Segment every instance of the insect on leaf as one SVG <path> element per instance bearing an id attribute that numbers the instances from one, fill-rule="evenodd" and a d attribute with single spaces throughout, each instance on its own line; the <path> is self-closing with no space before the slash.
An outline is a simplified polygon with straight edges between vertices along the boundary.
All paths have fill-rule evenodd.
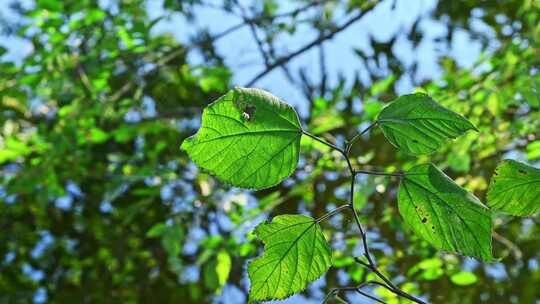
<path id="1" fill-rule="evenodd" d="M 331 265 L 331 249 L 327 243 L 318 223 L 313 218 L 302 215 L 282 215 L 274 217 L 271 223 L 262 223 L 255 228 L 255 235 L 262 240 L 265 245 L 265 250 L 263 255 L 252 261 L 248 267 L 248 274 L 251 282 L 250 301 L 260 301 L 278 299 L 283 299 L 306 288 L 309 282 L 314 281 L 326 272 Z"/>
<path id="2" fill-rule="evenodd" d="M 422 164 L 414 167 L 407 172 L 401 182 L 398 197 L 399 211 L 405 221 L 417 235 L 439 249 L 454 252 L 488 261 L 492 260 L 491 241 L 491 231 L 492 227 L 490 210 L 485 206 L 473 195 L 457 185 L 447 176 L 432 164 Z"/>
<path id="3" fill-rule="evenodd" d="M 516 216 L 528 216 L 540 211 L 540 169 L 535 168 L 513 160 L 503 160 L 497 167 L 490 183 L 487 196 L 488 205 L 492 208 Z"/>
<path id="4" fill-rule="evenodd" d="M 407 153 L 412 154 L 428 154 L 433 152 L 440 148 L 448 139 L 454 139 L 468 130 L 477 130 L 474 125 L 462 116 L 445 108 L 434 101 L 427 95 L 419 93 L 402 96 L 398 98 L 380 112 L 377 121 L 381 128 L 385 136 L 393 145 Z"/>
<path id="5" fill-rule="evenodd" d="M 181 147 L 199 167 L 208 171 L 222 181 L 243 188 L 261 189 L 270 187 L 280 182 L 293 173 L 297 165 L 299 157 L 299 149 L 302 130 L 297 114 L 293 108 L 268 92 L 259 89 L 243 88 L 235 88 L 205 108 L 202 115 L 202 122 L 198 133 L 184 141 Z"/>

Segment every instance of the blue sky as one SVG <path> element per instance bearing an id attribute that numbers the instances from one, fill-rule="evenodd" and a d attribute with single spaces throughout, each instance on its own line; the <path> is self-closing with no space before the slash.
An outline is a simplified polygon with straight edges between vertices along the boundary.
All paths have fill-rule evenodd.
<path id="1" fill-rule="evenodd" d="M 445 20 L 435 20 L 429 16 L 436 4 L 436 0 L 397 0 L 393 11 L 391 7 L 393 0 L 385 0 L 375 10 L 328 42 L 324 44 L 327 55 L 328 76 L 330 83 L 336 83 L 339 72 L 349 80 L 357 73 L 369 84 L 366 68 L 354 53 L 355 47 L 370 55 L 373 51 L 369 43 L 370 36 L 379 42 L 385 42 L 398 33 L 398 38 L 394 50 L 394 55 L 408 66 L 419 59 L 417 81 L 428 79 L 437 79 L 442 72 L 436 60 L 442 55 L 449 55 L 456 59 L 460 67 L 470 67 L 480 55 L 480 44 L 472 39 L 467 32 L 458 29 L 450 46 L 443 45 L 434 39 L 446 35 Z M 252 38 L 248 27 L 244 27 L 219 41 L 216 46 L 219 53 L 225 57 L 225 62 L 234 71 L 234 85 L 244 85 L 255 75 L 263 69 L 263 61 Z M 207 28 L 214 33 L 218 33 L 242 21 L 239 17 L 213 8 L 204 7 L 197 10 L 195 24 L 188 21 L 179 14 L 173 14 L 158 23 L 154 29 L 155 33 L 170 33 L 180 41 L 187 42 L 191 36 L 196 35 L 197 29 L 201 27 Z M 276 69 L 255 85 L 272 92 L 298 108 L 300 112 L 305 114 L 305 103 L 300 91 L 289 83 L 280 69 Z M 278 52 L 283 55 L 300 48 L 318 35 L 307 26 L 299 26 L 296 34 L 280 37 L 278 44 Z M 320 78 L 318 63 L 319 58 L 317 47 L 290 61 L 289 67 L 295 72 L 300 66 L 307 67 L 309 75 L 315 80 Z M 15 59 L 19 61 L 27 54 L 32 51 L 32 47 L 22 39 L 0 36 L 0 44 L 9 50 L 6 59 Z M 425 35 L 416 50 L 405 35 L 419 16 L 423 17 L 419 27 Z M 414 88 L 412 79 L 406 75 L 396 82 L 396 88 L 400 94 L 411 92 Z M 163 15 L 162 1 L 148 1 L 148 13 L 152 19 Z M 16 17 L 8 8 L 9 0 L 1 0 L 0 5 L 1 16 L 14 21 Z M 293 1 L 281 1 L 280 12 L 287 12 L 295 8 Z M 190 55 L 192 62 L 203 64 L 201 57 L 193 51 Z M 114 5 L 114 1 L 100 0 L 102 7 Z M 23 0 L 22 5 L 32 5 L 33 1 Z M 339 16 L 345 14 L 337 7 L 335 13 Z M 383 67 L 380 72 L 384 74 L 389 74 Z M 475 26 L 483 28 L 479 20 Z M 251 1 L 240 1 L 247 6 Z M 208 1 L 218 3 L 218 0 Z"/>

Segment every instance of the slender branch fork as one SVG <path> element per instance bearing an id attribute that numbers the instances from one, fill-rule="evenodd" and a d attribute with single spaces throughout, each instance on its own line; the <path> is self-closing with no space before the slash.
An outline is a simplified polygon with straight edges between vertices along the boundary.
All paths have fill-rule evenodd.
<path id="1" fill-rule="evenodd" d="M 339 152 L 347 162 L 348 170 L 351 176 L 349 204 L 342 205 L 318 218 L 316 221 L 320 222 L 327 219 L 336 214 L 341 212 L 346 209 L 351 210 L 356 224 L 359 230 L 363 246 L 364 256 L 367 262 L 357 257 L 354 258 L 355 262 L 366 268 L 375 274 L 375 275 L 384 282 L 372 281 L 367 281 L 357 286 L 336 288 L 332 289 L 326 296 L 323 301 L 324 304 L 332 297 L 338 297 L 340 292 L 350 291 L 354 291 L 365 297 L 370 299 L 378 303 L 384 303 L 383 301 L 364 292 L 360 289 L 369 285 L 377 285 L 385 288 L 389 291 L 399 296 L 420 304 L 427 304 L 424 301 L 402 290 L 397 286 L 379 270 L 372 255 L 369 250 L 367 239 L 367 235 L 360 221 L 358 213 L 354 205 L 354 201 L 355 181 L 358 174 L 378 175 L 382 176 L 399 177 L 405 176 L 402 172 L 394 173 L 379 172 L 364 170 L 356 170 L 352 165 L 349 156 L 351 147 L 358 138 L 377 124 L 375 122 L 349 140 L 344 149 L 304 130 L 301 132 L 305 135 Z"/>
<path id="2" fill-rule="evenodd" d="M 316 38 L 309 43 L 293 52 L 278 58 L 261 72 L 254 76 L 254 78 L 246 84 L 246 87 L 251 87 L 257 82 L 275 69 L 282 65 L 287 63 L 293 59 L 327 40 L 332 39 L 335 35 L 344 30 L 361 19 L 375 7 L 381 0 L 377 0 L 372 2 L 367 2 L 362 8 L 361 12 L 354 16 L 349 19 L 349 20 L 333 29 L 332 30 L 321 35 Z"/>

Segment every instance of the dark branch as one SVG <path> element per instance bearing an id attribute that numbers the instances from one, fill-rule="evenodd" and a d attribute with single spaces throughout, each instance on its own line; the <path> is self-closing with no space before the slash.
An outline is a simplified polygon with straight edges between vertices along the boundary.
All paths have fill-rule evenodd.
<path id="1" fill-rule="evenodd" d="M 354 170 L 352 166 L 348 155 L 345 150 L 314 135 L 306 131 L 302 130 L 303 134 L 308 136 L 317 141 L 341 153 L 347 162 L 350 174 L 351 176 L 349 205 L 341 206 L 317 219 L 317 223 L 347 208 L 351 210 L 356 224 L 359 230 L 365 257 L 368 261 L 366 262 L 357 257 L 354 258 L 355 261 L 375 274 L 380 279 L 385 283 L 374 283 L 384 287 L 393 293 L 399 296 L 410 300 L 419 304 L 427 304 L 424 301 L 402 290 L 391 282 L 378 268 L 373 257 L 370 252 L 367 240 L 367 235 L 361 224 L 358 213 L 354 205 L 355 179 L 357 174 L 383 175 L 388 176 L 403 176 L 403 173 L 395 173 L 375 172 L 363 170 Z M 334 288 L 325 298 L 323 302 L 324 304 L 333 294 L 336 298 L 341 290 L 353 290 L 363 295 L 366 295 L 361 291 L 357 287 Z"/>
<path id="2" fill-rule="evenodd" d="M 367 128 L 363 130 L 359 133 L 355 135 L 352 139 L 348 141 L 346 148 L 346 154 L 349 155 L 350 153 L 350 151 L 354 143 L 364 134 L 369 131 L 372 127 L 376 126 L 377 122 L 373 122 L 375 123 L 370 124 Z"/>
<path id="3" fill-rule="evenodd" d="M 336 34 L 344 30 L 356 22 L 363 18 L 366 14 L 372 10 L 379 1 L 375 1 L 367 4 L 363 11 L 356 15 L 340 26 L 325 34 L 318 37 L 314 40 L 306 45 L 295 51 L 285 56 L 279 58 L 273 63 L 258 74 L 250 81 L 246 85 L 246 87 L 250 87 L 254 85 L 259 80 L 264 77 L 276 68 L 286 63 L 305 52 L 329 39 L 333 38 Z"/>

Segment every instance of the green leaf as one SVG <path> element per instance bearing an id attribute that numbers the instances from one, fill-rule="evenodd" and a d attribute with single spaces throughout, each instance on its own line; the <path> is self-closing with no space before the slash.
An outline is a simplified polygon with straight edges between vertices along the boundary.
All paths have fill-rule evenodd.
<path id="1" fill-rule="evenodd" d="M 419 93 L 402 96 L 398 98 L 380 112 L 377 122 L 382 129 L 385 136 L 393 145 L 407 153 L 412 154 L 429 154 L 439 149 L 446 140 L 455 138 L 468 130 L 477 130 L 474 125 L 462 116 L 443 107 L 434 101 L 427 95 Z"/>
<path id="2" fill-rule="evenodd" d="M 413 275 L 419 273 L 418 278 L 424 280 L 435 280 L 441 277 L 444 273 L 443 267 L 444 265 L 443 261 L 439 257 L 436 257 L 423 260 L 417 264 L 412 268 L 408 271 L 408 275 Z"/>
<path id="3" fill-rule="evenodd" d="M 232 260 L 228 252 L 222 249 L 215 256 L 215 258 L 206 263 L 203 268 L 203 278 L 205 286 L 211 289 L 215 289 L 217 294 L 228 280 L 232 265 Z"/>
<path id="4" fill-rule="evenodd" d="M 319 225 L 313 218 L 302 215 L 282 215 L 274 218 L 271 223 L 262 223 L 255 228 L 255 235 L 265 243 L 265 254 L 249 263 L 248 272 L 251 283 L 250 300 L 255 301 L 260 301 L 278 299 L 283 299 L 306 288 L 309 282 L 314 281 L 326 272 L 331 265 L 331 249 L 327 243 Z"/>
<path id="5" fill-rule="evenodd" d="M 536 140 L 536 141 L 529 143 L 526 148 L 527 150 L 527 159 L 530 160 L 535 160 L 540 158 L 540 140 Z"/>
<path id="6" fill-rule="evenodd" d="M 540 211 L 540 169 L 535 168 L 513 160 L 505 160 L 498 164 L 489 186 L 487 197 L 488 204 L 491 208 L 505 212 L 515 216 L 528 216 Z"/>
<path id="7" fill-rule="evenodd" d="M 475 257 L 489 261 L 493 259 L 491 251 L 491 213 L 475 196 L 460 187 L 441 171 L 432 164 L 422 164 L 414 167 L 406 173 L 401 182 L 398 197 L 399 210 L 404 220 L 416 234 L 437 248 Z"/>
<path id="8" fill-rule="evenodd" d="M 227 251 L 223 250 L 222 250 L 217 254 L 216 261 L 216 266 L 215 270 L 217 274 L 218 280 L 220 286 L 224 286 L 228 279 L 231 270 L 232 264 L 232 260 L 230 256 Z"/>
<path id="9" fill-rule="evenodd" d="M 370 88 L 370 92 L 371 96 L 375 96 L 387 91 L 390 89 L 391 85 L 393 85 L 397 78 L 395 75 L 391 75 L 387 77 L 376 82 L 372 84 Z"/>
<path id="10" fill-rule="evenodd" d="M 277 184 L 292 174 L 298 164 L 300 142 L 302 131 L 298 117 L 294 109 L 266 91 L 248 88 L 235 88 L 211 104 L 203 111 L 201 127 L 197 134 L 185 140 L 181 146 L 198 166 L 208 171 L 223 181 L 238 187 L 258 189 L 267 188 Z"/>
<path id="11" fill-rule="evenodd" d="M 182 244 L 184 233 L 183 229 L 180 225 L 176 224 L 172 226 L 167 226 L 167 229 L 163 230 L 162 236 L 161 243 L 163 247 L 170 258 L 171 257 L 178 256 L 181 252 L 182 248 Z"/>
<path id="12" fill-rule="evenodd" d="M 164 223 L 158 223 L 153 226 L 147 231 L 146 236 L 152 238 L 161 236 L 168 228 L 168 226 Z"/>
<path id="13" fill-rule="evenodd" d="M 466 272 L 462 271 L 452 275 L 449 279 L 455 284 L 461 286 L 465 286 L 475 284 L 478 280 L 477 276 L 474 273 L 470 272 Z"/>
<path id="14" fill-rule="evenodd" d="M 105 142 L 109 137 L 109 134 L 101 129 L 99 128 L 91 128 L 89 133 L 89 137 L 88 140 L 93 143 L 97 143 L 97 144 Z"/>

